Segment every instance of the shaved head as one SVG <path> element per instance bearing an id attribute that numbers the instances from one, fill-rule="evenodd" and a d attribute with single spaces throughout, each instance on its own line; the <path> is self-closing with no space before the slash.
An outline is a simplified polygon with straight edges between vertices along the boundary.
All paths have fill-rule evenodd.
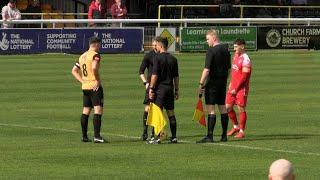
<path id="1" fill-rule="evenodd" d="M 294 174 L 293 173 L 293 167 L 291 163 L 287 160 L 283 159 L 281 159 L 274 161 L 271 165 L 269 171 L 269 180 L 294 180 L 295 178 Z"/>

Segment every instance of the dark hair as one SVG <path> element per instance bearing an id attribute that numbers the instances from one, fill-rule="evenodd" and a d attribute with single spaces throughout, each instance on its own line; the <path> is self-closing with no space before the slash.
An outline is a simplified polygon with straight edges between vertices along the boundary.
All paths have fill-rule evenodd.
<path id="1" fill-rule="evenodd" d="M 10 3 L 16 3 L 16 0 L 9 0 Z"/>
<path id="2" fill-rule="evenodd" d="M 156 41 L 160 43 L 164 46 L 165 49 L 167 49 L 168 45 L 168 41 L 166 37 L 161 37 L 159 36 L 155 38 L 155 42 Z"/>
<path id="3" fill-rule="evenodd" d="M 90 45 L 94 43 L 101 43 L 101 41 L 99 37 L 94 36 L 89 38 L 89 43 Z"/>
<path id="4" fill-rule="evenodd" d="M 234 44 L 239 45 L 245 45 L 246 44 L 244 39 L 239 38 L 235 40 L 234 43 Z"/>

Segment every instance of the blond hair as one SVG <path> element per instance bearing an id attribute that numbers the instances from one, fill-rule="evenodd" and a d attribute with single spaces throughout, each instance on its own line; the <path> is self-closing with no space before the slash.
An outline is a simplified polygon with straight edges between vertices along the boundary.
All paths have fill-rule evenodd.
<path id="1" fill-rule="evenodd" d="M 217 38 L 218 38 L 218 34 L 216 30 L 212 29 L 211 29 L 207 31 L 207 35 L 214 36 Z"/>

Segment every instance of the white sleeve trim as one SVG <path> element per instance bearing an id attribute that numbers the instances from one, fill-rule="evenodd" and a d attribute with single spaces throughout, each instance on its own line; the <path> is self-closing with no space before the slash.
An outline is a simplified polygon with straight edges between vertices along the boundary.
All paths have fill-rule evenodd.
<path id="1" fill-rule="evenodd" d="M 242 66 L 245 67 L 251 67 L 251 61 L 248 55 L 247 54 L 243 54 L 243 61 Z"/>

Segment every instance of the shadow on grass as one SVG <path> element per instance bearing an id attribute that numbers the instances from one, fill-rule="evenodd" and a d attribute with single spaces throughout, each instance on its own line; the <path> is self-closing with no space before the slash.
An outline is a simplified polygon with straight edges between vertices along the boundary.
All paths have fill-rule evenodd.
<path id="1" fill-rule="evenodd" d="M 195 135 L 186 135 L 178 136 L 179 139 L 192 138 L 202 138 L 207 134 L 205 133 L 203 134 L 199 135 L 201 134 Z"/>
<path id="2" fill-rule="evenodd" d="M 246 138 L 242 139 L 236 139 L 232 137 L 230 137 L 228 138 L 229 142 L 246 141 L 262 141 L 267 140 L 265 141 L 272 140 L 291 140 L 308 139 L 314 137 L 319 137 L 320 135 L 318 134 L 270 134 L 266 135 L 248 135 Z"/>

